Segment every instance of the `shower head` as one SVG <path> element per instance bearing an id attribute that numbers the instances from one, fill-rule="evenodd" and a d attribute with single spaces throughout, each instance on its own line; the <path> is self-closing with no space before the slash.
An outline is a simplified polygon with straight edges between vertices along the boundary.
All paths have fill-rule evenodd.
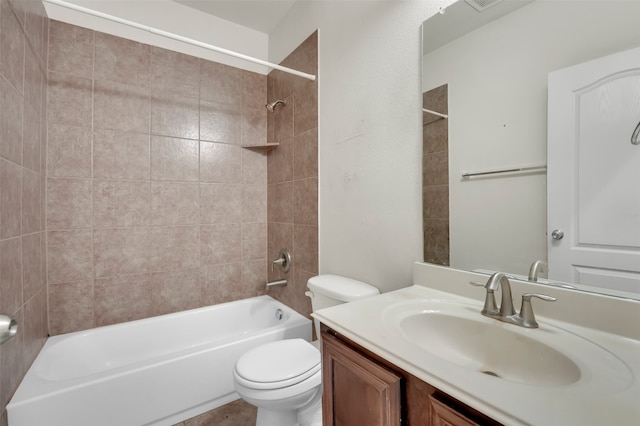
<path id="1" fill-rule="evenodd" d="M 288 104 L 286 100 L 277 100 L 275 101 L 274 101 L 265 105 L 265 106 L 268 111 L 273 113 L 276 105 L 277 105 L 280 103 L 284 105 Z"/>

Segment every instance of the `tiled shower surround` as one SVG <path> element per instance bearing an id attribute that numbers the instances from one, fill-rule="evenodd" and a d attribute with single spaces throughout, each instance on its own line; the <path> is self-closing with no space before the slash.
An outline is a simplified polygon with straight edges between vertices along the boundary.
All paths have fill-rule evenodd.
<path id="1" fill-rule="evenodd" d="M 49 297 L 49 330 L 52 335 L 188 309 L 257 295 L 264 293 L 266 258 L 267 169 L 265 152 L 240 148 L 266 142 L 266 76 L 51 20 L 49 51 L 47 196 L 47 278 Z"/>
<path id="2" fill-rule="evenodd" d="M 269 262 L 283 246 L 294 255 L 294 267 L 288 275 L 289 286 L 270 293 L 302 313 L 310 313 L 309 303 L 304 296 L 306 277 L 317 273 L 317 83 L 273 72 L 269 77 L 47 19 L 40 0 L 0 0 L 0 313 L 14 315 L 20 324 L 17 336 L 0 347 L 0 426 L 7 424 L 6 405 L 48 336 L 264 294 Z M 183 423 L 187 425 L 226 424 L 252 424 L 256 410 L 239 401 Z M 317 74 L 317 36 L 312 35 L 282 63 Z M 267 94 L 287 98 L 289 105 L 266 117 Z M 281 145 L 273 150 L 241 148 L 280 140 Z M 284 193 L 278 185 L 290 187 L 291 193 Z"/>
<path id="3" fill-rule="evenodd" d="M 267 141 L 267 76 L 250 72 L 63 23 L 52 21 L 49 38 L 49 94 L 47 184 L 47 277 L 49 297 L 49 330 L 52 335 L 255 296 L 265 293 L 267 253 L 267 154 L 263 149 L 241 148 L 248 145 L 264 145 Z M 317 238 L 311 240 L 313 254 L 317 259 Z"/>
<path id="4" fill-rule="evenodd" d="M 268 159 L 268 260 L 276 259 L 282 247 L 290 250 L 292 257 L 292 269 L 286 274 L 282 274 L 277 268 L 272 272 L 269 266 L 269 280 L 287 278 L 288 286 L 273 289 L 268 293 L 306 316 L 311 313 L 310 299 L 305 296 L 307 280 L 318 273 L 318 111 L 317 80 L 313 82 L 286 74 L 280 71 L 272 71 L 267 78 L 267 90 L 269 102 L 279 99 L 287 101 L 286 106 L 278 105 L 273 114 L 268 114 L 268 141 L 280 143 L 278 147 L 269 152 Z M 312 74 L 317 74 L 317 32 L 315 32 L 280 64 Z"/>
<path id="5" fill-rule="evenodd" d="M 46 125 L 46 49 L 49 23 L 40 0 L 0 0 L 0 313 L 14 316 L 19 323 L 18 334 L 0 347 L 0 425 L 7 425 L 6 405 L 43 345 L 47 332 L 47 298 L 45 282 L 45 219 L 43 213 Z"/>

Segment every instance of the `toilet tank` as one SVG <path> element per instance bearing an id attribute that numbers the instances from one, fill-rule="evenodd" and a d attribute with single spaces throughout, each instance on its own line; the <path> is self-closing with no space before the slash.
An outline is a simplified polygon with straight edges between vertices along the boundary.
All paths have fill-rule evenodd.
<path id="1" fill-rule="evenodd" d="M 320 275 L 312 277 L 308 280 L 307 285 L 309 291 L 305 294 L 311 298 L 312 306 L 312 311 L 355 301 L 374 296 L 379 294 L 379 290 L 375 287 L 363 282 L 348 278 L 336 275 Z M 319 324 L 315 319 L 316 337 L 320 336 Z"/>

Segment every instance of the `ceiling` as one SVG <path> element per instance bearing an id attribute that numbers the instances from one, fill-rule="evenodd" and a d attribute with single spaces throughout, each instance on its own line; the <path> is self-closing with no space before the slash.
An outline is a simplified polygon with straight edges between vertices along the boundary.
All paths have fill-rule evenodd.
<path id="1" fill-rule="evenodd" d="M 428 19 L 428 25 L 423 25 L 423 55 L 432 51 L 463 35 L 464 35 L 488 23 L 512 12 L 534 1 L 535 0 L 515 0 L 494 2 L 488 7 L 480 11 L 470 5 L 471 0 L 465 1 L 458 1 L 450 5 L 439 14 L 436 14 Z M 475 0 L 475 4 L 481 1 Z"/>
<path id="2" fill-rule="evenodd" d="M 200 11 L 266 34 L 269 34 L 278 24 L 297 0 L 171 0 L 177 3 L 196 9 Z"/>

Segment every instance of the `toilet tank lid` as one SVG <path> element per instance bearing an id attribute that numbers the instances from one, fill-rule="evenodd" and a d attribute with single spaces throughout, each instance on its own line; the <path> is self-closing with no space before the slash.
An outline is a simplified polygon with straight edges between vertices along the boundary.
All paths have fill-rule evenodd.
<path id="1" fill-rule="evenodd" d="M 373 296 L 379 294 L 379 290 L 375 287 L 363 282 L 342 276 L 328 274 L 315 276 L 309 279 L 307 284 L 309 289 L 313 292 L 322 294 L 340 301 L 349 302 Z"/>

